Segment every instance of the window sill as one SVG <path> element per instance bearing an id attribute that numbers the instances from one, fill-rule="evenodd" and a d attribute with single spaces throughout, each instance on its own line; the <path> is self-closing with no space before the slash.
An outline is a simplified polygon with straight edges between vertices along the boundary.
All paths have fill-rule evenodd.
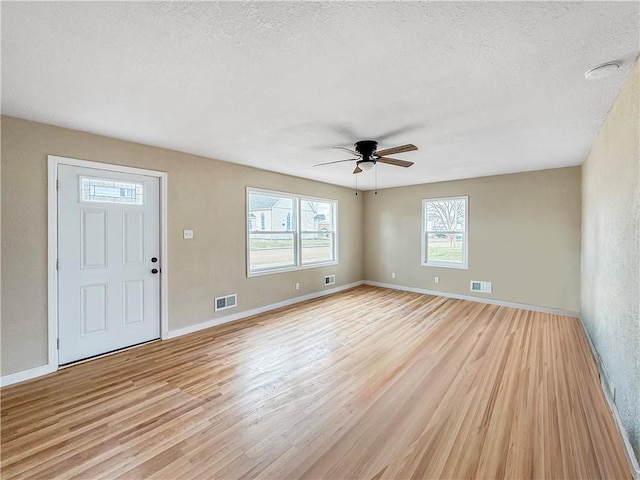
<path id="1" fill-rule="evenodd" d="M 336 261 L 330 261 L 332 262 L 327 262 L 307 264 L 303 266 L 286 267 L 282 268 L 259 271 L 248 272 L 247 275 L 248 278 L 252 277 L 268 275 L 272 274 L 285 273 L 327 266 L 337 265 L 340 262 Z"/>
<path id="2" fill-rule="evenodd" d="M 461 265 L 461 264 L 450 263 L 444 262 L 430 262 L 432 263 L 426 262 L 428 263 L 422 263 L 421 265 L 425 267 L 447 268 L 451 269 L 468 270 L 468 266 L 465 264 Z"/>

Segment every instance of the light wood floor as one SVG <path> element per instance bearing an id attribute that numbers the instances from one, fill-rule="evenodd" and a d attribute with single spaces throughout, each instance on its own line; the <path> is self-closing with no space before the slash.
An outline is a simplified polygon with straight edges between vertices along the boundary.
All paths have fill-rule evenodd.
<path id="1" fill-rule="evenodd" d="M 364 286 L 349 291 L 169 341 L 159 342 L 66 369 L 44 378 L 2 389 L 2 478 L 10 478 L 265 478 L 575 478 L 631 478 L 620 439 L 604 398 L 586 340 L 577 319 L 514 309 Z"/>

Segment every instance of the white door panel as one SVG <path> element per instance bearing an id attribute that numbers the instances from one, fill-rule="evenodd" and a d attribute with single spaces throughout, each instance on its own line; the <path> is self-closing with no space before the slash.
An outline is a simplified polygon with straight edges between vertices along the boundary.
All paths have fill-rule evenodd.
<path id="1" fill-rule="evenodd" d="M 58 248 L 59 268 L 58 273 L 59 317 L 59 363 L 64 364 L 160 337 L 160 273 L 152 273 L 153 269 L 160 270 L 159 219 L 159 178 L 89 168 L 58 165 Z"/>

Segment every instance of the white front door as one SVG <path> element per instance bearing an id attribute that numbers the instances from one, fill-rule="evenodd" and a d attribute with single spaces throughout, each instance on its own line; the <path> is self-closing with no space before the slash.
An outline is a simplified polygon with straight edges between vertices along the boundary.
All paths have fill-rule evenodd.
<path id="1" fill-rule="evenodd" d="M 160 338 L 160 282 L 159 179 L 155 177 L 64 165 L 58 165 L 58 292 L 59 364 L 64 364 L 151 340 Z"/>

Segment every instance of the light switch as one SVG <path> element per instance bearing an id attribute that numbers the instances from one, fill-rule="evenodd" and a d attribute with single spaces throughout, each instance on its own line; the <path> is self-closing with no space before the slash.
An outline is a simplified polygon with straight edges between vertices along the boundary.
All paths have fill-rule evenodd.
<path id="1" fill-rule="evenodd" d="M 183 233 L 183 238 L 186 239 L 193 239 L 194 237 L 194 231 L 192 230 L 184 230 Z"/>

